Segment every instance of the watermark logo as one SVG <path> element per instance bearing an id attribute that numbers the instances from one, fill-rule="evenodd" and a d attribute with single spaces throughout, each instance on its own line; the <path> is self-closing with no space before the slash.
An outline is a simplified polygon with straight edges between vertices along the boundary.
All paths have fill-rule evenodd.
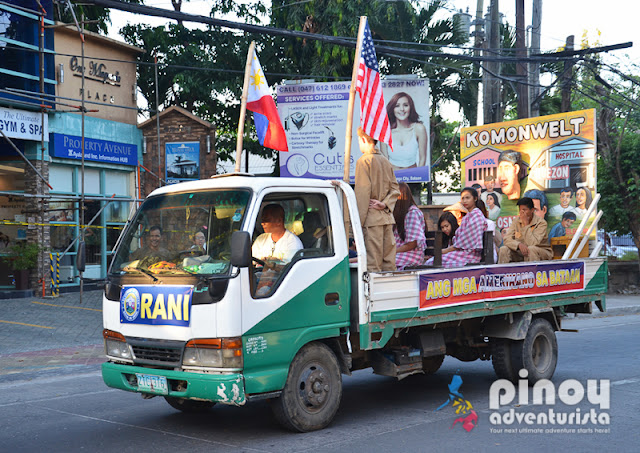
<path id="1" fill-rule="evenodd" d="M 504 379 L 497 380 L 491 385 L 489 393 L 489 422 L 496 428 L 491 428 L 491 433 L 565 433 L 569 434 L 580 433 L 610 433 L 610 416 L 608 411 L 610 408 L 610 379 L 587 379 L 586 385 L 575 379 L 564 380 L 557 387 L 550 380 L 544 379 L 537 381 L 531 389 L 527 379 L 528 371 L 522 368 L 519 372 L 520 378 L 516 384 Z M 578 407 L 574 409 L 565 406 L 576 406 L 587 401 L 590 405 L 587 411 Z M 560 403 L 565 405 L 561 408 L 553 407 Z M 509 405 L 515 406 L 506 410 Z M 541 410 L 540 406 L 548 406 Z"/>
<path id="2" fill-rule="evenodd" d="M 478 417 L 471 403 L 465 399 L 460 390 L 463 381 L 460 375 L 456 374 L 452 378 L 451 383 L 448 385 L 449 393 L 447 401 L 437 408 L 436 412 L 451 404 L 456 414 L 461 416 L 455 419 L 450 429 L 454 427 L 459 422 L 468 433 L 478 424 Z"/>

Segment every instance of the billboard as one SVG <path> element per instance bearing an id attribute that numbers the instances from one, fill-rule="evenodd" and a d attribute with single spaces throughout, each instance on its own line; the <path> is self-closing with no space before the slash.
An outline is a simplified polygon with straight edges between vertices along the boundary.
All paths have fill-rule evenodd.
<path id="1" fill-rule="evenodd" d="M 345 129 L 347 120 L 350 82 L 327 82 L 278 86 L 277 91 L 277 102 L 279 114 L 284 123 L 289 152 L 280 153 L 280 176 L 328 179 L 343 179 L 344 170 Z M 381 142 L 380 150 L 392 163 L 398 181 L 411 182 L 428 182 L 430 177 L 429 120 L 429 90 L 428 79 L 408 79 L 404 80 L 385 80 L 381 82 L 392 129 L 393 151 Z M 359 97 L 357 94 L 353 120 L 350 171 L 352 183 L 355 173 L 355 163 L 361 155 L 358 145 L 356 131 L 360 123 Z"/>
<path id="2" fill-rule="evenodd" d="M 516 203 L 520 198 L 526 196 L 533 199 L 537 215 L 547 220 L 549 237 L 572 236 L 590 205 L 596 192 L 596 148 L 595 109 L 579 111 L 466 128 L 461 129 L 462 186 L 481 186 L 481 196 L 487 207 L 491 219 L 496 221 L 499 228 L 506 229 L 518 215 Z M 564 213 L 572 213 L 567 215 L 569 222 L 562 223 Z"/>
<path id="3" fill-rule="evenodd" d="M 187 181 L 199 180 L 200 158 L 199 142 L 174 142 L 165 144 L 166 158 L 166 183 L 171 184 Z"/>

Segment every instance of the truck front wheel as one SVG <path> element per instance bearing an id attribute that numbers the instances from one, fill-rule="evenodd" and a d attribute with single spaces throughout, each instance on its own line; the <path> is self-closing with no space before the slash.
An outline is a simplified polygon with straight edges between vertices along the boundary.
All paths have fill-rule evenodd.
<path id="1" fill-rule="evenodd" d="M 324 428 L 332 421 L 339 407 L 342 394 L 342 381 L 338 361 L 330 348 L 322 343 L 311 343 L 306 345 L 300 350 L 291 363 L 286 383 L 280 397 L 272 401 L 272 409 L 276 418 L 284 427 L 293 431 L 306 432 Z"/>
<path id="2" fill-rule="evenodd" d="M 517 374 L 522 367 L 527 370 L 528 374 L 527 378 L 531 386 L 540 379 L 551 379 L 554 373 L 557 364 L 558 354 L 558 346 L 554 331 L 550 323 L 546 319 L 540 318 L 536 318 L 531 323 L 524 340 L 512 342 L 512 351 L 511 355 L 514 374 Z"/>
<path id="3" fill-rule="evenodd" d="M 185 398 L 181 398 L 165 396 L 165 399 L 169 405 L 178 410 L 187 413 L 201 413 L 209 411 L 216 403 L 215 402 L 205 401 L 190 400 Z"/>

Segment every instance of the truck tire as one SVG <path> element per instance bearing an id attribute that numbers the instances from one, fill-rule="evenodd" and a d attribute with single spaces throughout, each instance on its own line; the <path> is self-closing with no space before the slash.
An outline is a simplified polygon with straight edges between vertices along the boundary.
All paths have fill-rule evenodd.
<path id="1" fill-rule="evenodd" d="M 165 399 L 169 405 L 178 410 L 187 413 L 202 413 L 207 412 L 217 403 L 209 401 L 203 401 L 191 400 L 184 398 L 179 398 L 175 397 L 165 396 Z"/>
<path id="2" fill-rule="evenodd" d="M 436 355 L 438 356 L 424 357 L 422 360 L 423 371 L 425 375 L 430 375 L 436 373 L 440 368 L 444 360 L 445 356 L 443 355 Z"/>
<path id="3" fill-rule="evenodd" d="M 514 374 L 518 373 L 520 369 L 525 368 L 528 372 L 528 377 L 529 385 L 532 385 L 539 380 L 544 379 L 551 379 L 554 373 L 557 364 L 558 354 L 558 348 L 554 330 L 549 322 L 543 318 L 536 318 L 531 323 L 524 340 L 513 342 L 511 355 Z"/>
<path id="4" fill-rule="evenodd" d="M 274 414 L 278 422 L 287 429 L 300 432 L 307 432 L 321 429 L 327 426 L 333 419 L 339 407 L 342 394 L 342 382 L 339 364 L 332 350 L 324 344 L 315 342 L 305 345 L 294 358 L 290 366 L 285 386 L 279 398 L 272 400 L 271 405 Z"/>
<path id="5" fill-rule="evenodd" d="M 491 338 L 490 341 L 492 365 L 496 374 L 499 379 L 506 379 L 513 382 L 517 381 L 517 372 L 519 371 L 512 366 L 512 346 L 513 340 L 501 338 Z"/>

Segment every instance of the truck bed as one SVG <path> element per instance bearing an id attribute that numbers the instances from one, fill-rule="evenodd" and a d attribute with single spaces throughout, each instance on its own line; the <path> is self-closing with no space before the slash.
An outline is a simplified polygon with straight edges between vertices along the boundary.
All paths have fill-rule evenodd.
<path id="1" fill-rule="evenodd" d="M 375 273 L 369 274 L 369 281 L 365 282 L 364 293 L 360 299 L 359 313 L 360 319 L 360 345 L 362 349 L 375 349 L 383 347 L 397 329 L 506 314 L 528 311 L 542 311 L 564 306 L 568 312 L 591 312 L 591 302 L 595 302 L 601 311 L 605 310 L 605 294 L 607 290 L 607 258 L 588 258 L 570 260 L 559 260 L 531 263 L 515 263 L 484 266 L 471 266 L 455 269 L 433 269 Z M 525 276 L 518 288 L 518 276 Z M 530 280 L 531 275 L 535 276 L 535 282 Z"/>

